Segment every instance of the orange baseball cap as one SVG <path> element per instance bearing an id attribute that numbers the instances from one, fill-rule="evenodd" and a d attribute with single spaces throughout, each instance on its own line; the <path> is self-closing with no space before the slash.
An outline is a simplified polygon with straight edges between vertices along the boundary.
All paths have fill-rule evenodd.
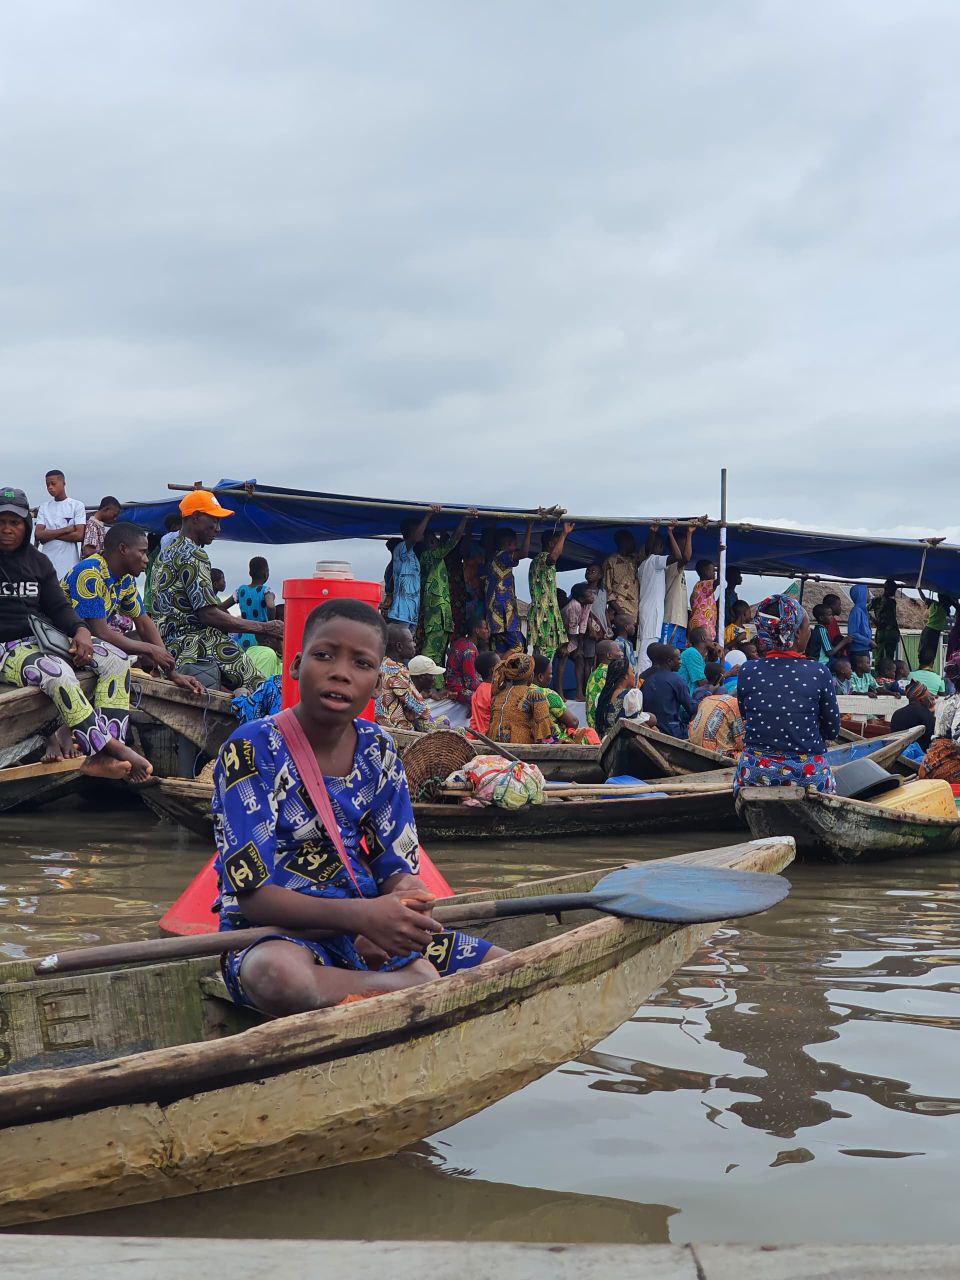
<path id="1" fill-rule="evenodd" d="M 180 502 L 179 509 L 182 515 L 186 517 L 200 513 L 220 518 L 231 516 L 234 512 L 221 506 L 212 492 L 200 489 L 189 492 Z"/>

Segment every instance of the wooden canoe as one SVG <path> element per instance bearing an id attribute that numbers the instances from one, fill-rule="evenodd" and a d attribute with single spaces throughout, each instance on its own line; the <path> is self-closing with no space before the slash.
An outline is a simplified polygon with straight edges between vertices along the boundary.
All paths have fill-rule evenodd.
<path id="1" fill-rule="evenodd" d="M 517 810 L 467 805 L 452 800 L 448 803 L 414 803 L 414 813 L 421 840 L 458 841 L 532 839 L 584 835 L 626 834 L 657 831 L 685 826 L 718 829 L 737 825 L 733 794 L 733 769 L 699 777 L 696 782 L 715 783 L 716 790 L 683 795 L 618 798 L 611 786 L 611 798 L 554 801 Z M 212 843 L 213 827 L 211 811 L 212 783 L 174 778 L 156 778 L 138 788 L 143 801 L 153 812 Z"/>
<path id="2" fill-rule="evenodd" d="M 130 710 L 145 714 L 180 733 L 209 755 L 214 755 L 238 723 L 230 710 L 230 695 L 210 690 L 202 698 L 178 687 L 168 680 L 133 672 Z M 0 686 L 0 749 L 14 747 L 25 739 L 55 725 L 58 719 L 51 702 L 40 690 Z M 80 683 L 89 693 L 95 681 L 91 673 L 80 673 Z"/>
<path id="3" fill-rule="evenodd" d="M 738 798 L 738 809 L 755 837 L 768 837 L 774 832 L 795 839 L 798 856 L 810 856 L 846 863 L 858 860 L 941 852 L 960 849 L 960 819 L 933 817 L 837 796 L 822 795 L 812 789 L 755 787 L 743 789 Z"/>
<path id="4" fill-rule="evenodd" d="M 502 959 L 427 985 L 331 1009 L 267 1021 L 225 1002 L 215 962 L 207 958 L 37 978 L 29 960 L 0 966 L 0 1196 L 0 1227 L 184 1195 L 387 1155 L 470 1116 L 589 1049 L 623 1023 L 718 926 L 683 927 L 571 913 L 567 918 L 529 917 L 492 923 L 475 931 L 513 950 Z M 701 865 L 778 872 L 793 859 L 792 841 L 779 839 L 684 855 L 678 861 Z M 521 893 L 579 892 L 593 886 L 602 870 L 490 893 L 463 895 L 458 901 Z"/>
<path id="5" fill-rule="evenodd" d="M 693 744 L 642 724 L 620 721 L 616 729 L 601 746 L 601 766 L 604 777 L 627 775 L 647 779 L 673 777 L 732 768 L 732 761 L 722 754 Z"/>

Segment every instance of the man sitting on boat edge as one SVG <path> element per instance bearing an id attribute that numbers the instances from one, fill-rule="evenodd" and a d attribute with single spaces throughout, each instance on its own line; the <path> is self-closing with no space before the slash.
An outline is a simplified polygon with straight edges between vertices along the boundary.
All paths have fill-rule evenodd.
<path id="1" fill-rule="evenodd" d="M 128 666 L 138 659 L 146 659 L 175 684 L 202 697 L 204 688 L 195 678 L 176 672 L 174 656 L 165 648 L 155 622 L 145 613 L 135 580 L 145 570 L 147 558 L 147 534 L 135 525 L 122 522 L 109 525 L 104 538 L 103 550 L 79 561 L 63 579 L 61 585 L 76 614 L 95 637 L 115 647 L 129 658 Z M 111 625 L 116 617 L 132 619 L 134 634 L 118 631 Z M 125 682 L 129 691 L 129 675 Z"/>
<path id="2" fill-rule="evenodd" d="M 223 957 L 222 972 L 233 1000 L 275 1017 L 334 1005 L 352 997 L 371 996 L 420 984 L 505 954 L 480 938 L 444 930 L 428 915 L 433 899 L 417 875 L 419 844 L 404 770 L 389 733 L 359 716 L 374 693 L 385 648 L 386 627 L 379 612 L 360 601 L 341 599 L 322 604 L 307 618 L 302 649 L 291 670 L 299 685 L 300 700 L 293 710 L 239 727 L 223 746 L 214 771 L 214 812 L 221 931 L 256 925 L 276 926 L 276 935 Z M 286 931 L 325 931 L 322 942 L 291 938 Z M 330 830 L 320 815 L 328 798 L 335 830 Z"/>
<path id="3" fill-rule="evenodd" d="M 153 571 L 153 608 L 165 646 L 175 657 L 179 667 L 214 665 L 223 683 L 232 689 L 243 687 L 253 689 L 263 682 L 264 677 L 235 639 L 240 633 L 282 637 L 283 626 L 280 621 L 255 622 L 234 616 L 223 609 L 213 587 L 210 561 L 205 548 L 218 536 L 221 518 L 230 517 L 234 512 L 221 506 L 212 492 L 193 489 L 179 504 L 183 519 L 180 532 L 158 555 Z"/>

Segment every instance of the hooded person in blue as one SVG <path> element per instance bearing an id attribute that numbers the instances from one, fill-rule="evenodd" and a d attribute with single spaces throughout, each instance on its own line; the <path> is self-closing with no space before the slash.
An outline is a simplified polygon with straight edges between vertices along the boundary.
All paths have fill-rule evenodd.
<path id="1" fill-rule="evenodd" d="M 850 657 L 856 654 L 869 654 L 873 648 L 873 636 L 867 607 L 868 589 L 864 584 L 856 584 L 851 587 L 850 593 L 854 606 L 849 615 L 847 626 L 847 633 L 850 641 L 847 652 Z"/>

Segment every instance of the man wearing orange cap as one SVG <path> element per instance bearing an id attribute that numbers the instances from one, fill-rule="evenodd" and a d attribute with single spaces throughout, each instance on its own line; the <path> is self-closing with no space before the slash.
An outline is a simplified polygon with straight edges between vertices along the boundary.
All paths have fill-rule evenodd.
<path id="1" fill-rule="evenodd" d="M 220 532 L 220 520 L 233 515 L 232 511 L 221 506 L 213 493 L 198 488 L 187 494 L 179 505 L 183 520 L 179 535 L 160 552 L 154 565 L 152 609 L 166 647 L 175 658 L 178 670 L 189 664 L 218 667 L 221 682 L 231 688 L 245 687 L 252 690 L 265 678 L 233 637 L 241 632 L 281 638 L 284 629 L 279 621 L 254 622 L 234 616 L 222 608 L 212 584 L 210 560 L 205 549 Z"/>

